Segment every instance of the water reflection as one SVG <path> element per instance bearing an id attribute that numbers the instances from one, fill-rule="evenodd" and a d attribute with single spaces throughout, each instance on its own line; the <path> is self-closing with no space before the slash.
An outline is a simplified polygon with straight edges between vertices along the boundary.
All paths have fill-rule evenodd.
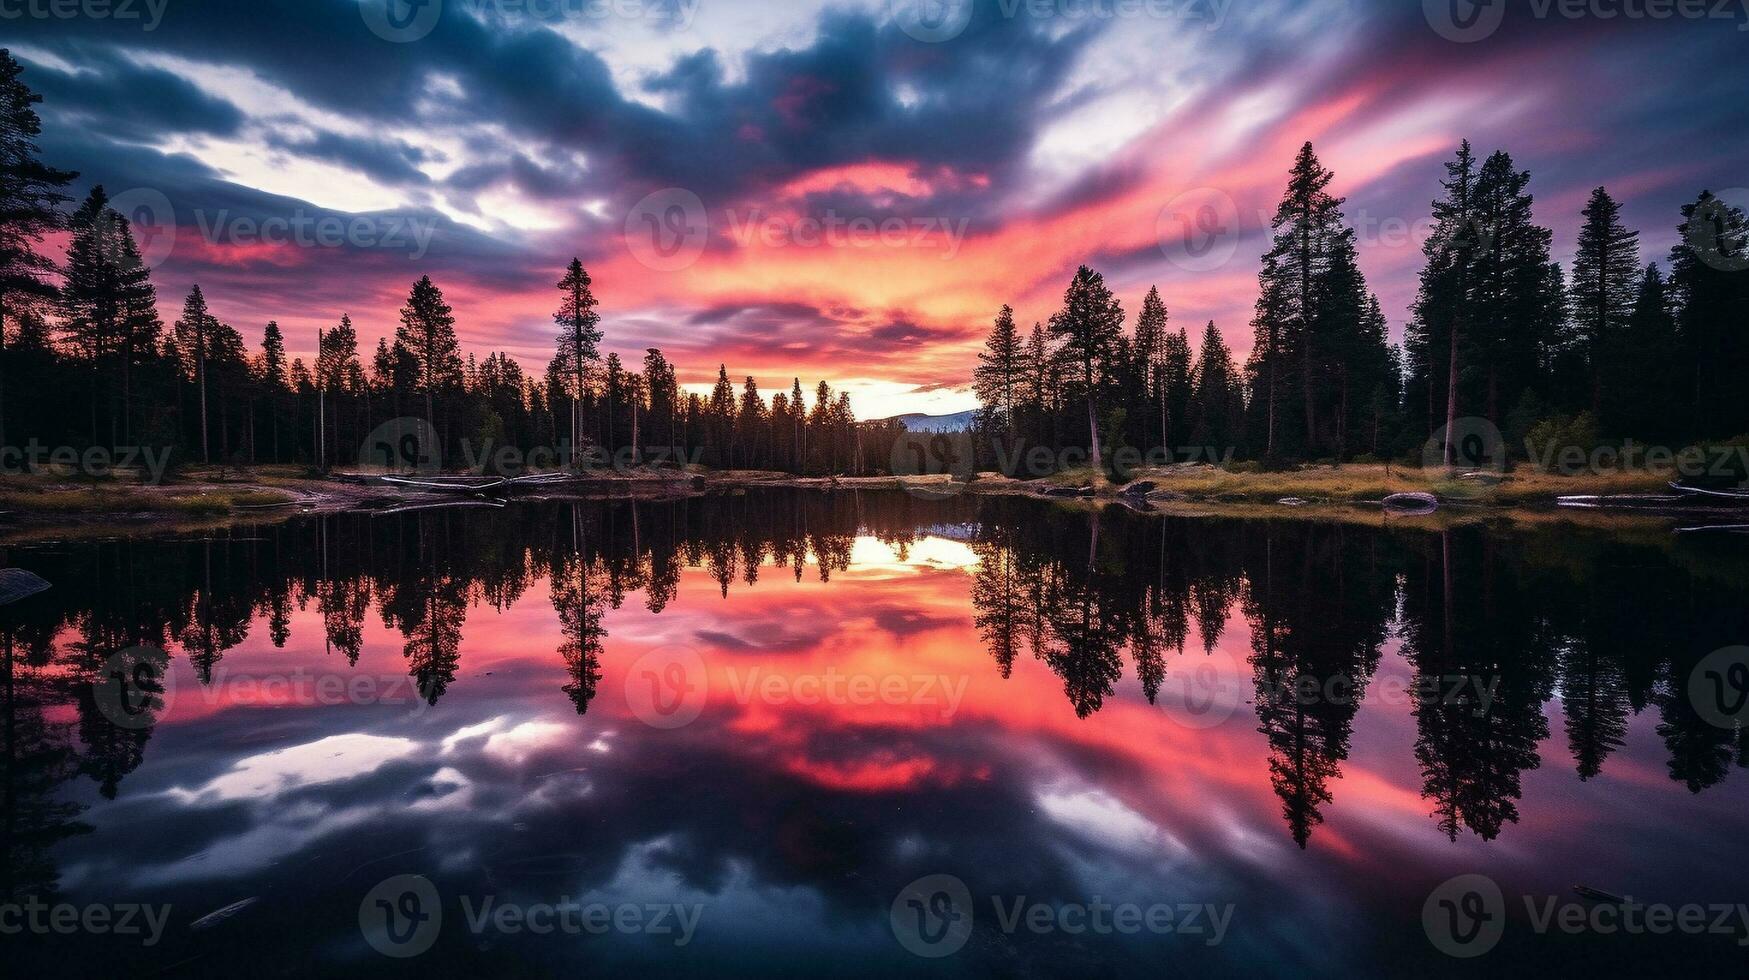
<path id="1" fill-rule="evenodd" d="M 308 912 L 313 893 L 352 895 L 380 878 L 351 871 L 413 849 L 425 874 L 481 875 L 504 890 L 548 873 L 633 893 L 677 887 L 737 910 L 737 931 L 713 955 L 762 962 L 797 939 L 754 924 L 799 918 L 831 924 L 821 948 L 897 954 L 876 913 L 912 872 L 949 864 L 1009 894 L 1084 895 L 1090 878 L 1112 889 L 1194 888 L 1302 909 L 1301 929 L 1335 930 L 1340 911 L 1386 905 L 1427 882 L 1363 883 L 1368 873 L 1433 862 L 1418 840 L 1503 842 L 1523 820 L 1531 773 L 1556 760 L 1573 768 L 1542 792 L 1568 801 L 1523 832 L 1532 847 L 1588 825 L 1634 849 L 1695 827 L 1627 819 L 1630 810 L 1712 790 L 1749 761 L 1749 739 L 1700 717 L 1685 691 L 1699 658 L 1749 636 L 1749 563 L 1723 546 L 1586 532 L 1473 526 L 1438 532 L 1339 523 L 1171 518 L 1112 509 L 1098 515 L 1025 500 L 772 492 L 710 499 L 339 516 L 174 540 L 141 539 L 14 549 L 5 559 L 46 576 L 56 588 L 3 612 L 5 893 L 10 900 L 97 888 L 174 893 L 189 909 L 277 889 L 353 965 L 345 898 Z M 706 700 L 697 723 L 671 733 L 643 727 L 627 703 L 633 660 L 676 641 L 704 651 Z M 406 691 L 324 702 L 301 689 L 241 691 L 235 678 L 311 667 L 345 675 L 404 674 Z M 1176 953 L 1211 969 L 1313 962 L 1321 973 L 1363 954 L 1314 952 L 1293 931 L 1251 935 L 1243 951 Z M 102 691 L 141 675 L 165 677 L 165 705 L 118 716 Z M 807 698 L 799 678 L 903 678 L 898 694 Z M 1667 779 L 1632 761 L 1611 781 L 1641 714 L 1650 712 Z M 1296 869 L 1266 834 L 1330 863 Z M 1039 939 L 1026 958 L 1087 953 Z M 1608 783 L 1610 796 L 1571 797 L 1573 784 Z M 1526 877 L 1561 881 L 1568 868 L 1552 861 Z M 1696 864 L 1670 859 L 1673 880 Z M 1326 822 L 1347 801 L 1346 826 Z"/>

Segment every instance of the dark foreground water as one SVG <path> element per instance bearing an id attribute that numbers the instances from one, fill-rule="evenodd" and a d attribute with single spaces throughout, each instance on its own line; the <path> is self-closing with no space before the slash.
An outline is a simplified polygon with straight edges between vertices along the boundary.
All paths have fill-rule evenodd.
<path id="1" fill-rule="evenodd" d="M 540 504 L 333 517 L 208 535 L 12 547 L 0 558 L 54 582 L 54 588 L 1 610 L 5 879 L 0 935 L 7 976 L 58 975 L 791 975 L 1387 975 L 1504 974 L 1741 976 L 1749 951 L 1749 781 L 1742 724 L 1749 665 L 1749 550 L 1744 539 L 1472 527 L 1457 530 L 1079 513 L 1031 501 L 769 493 L 665 503 Z"/>

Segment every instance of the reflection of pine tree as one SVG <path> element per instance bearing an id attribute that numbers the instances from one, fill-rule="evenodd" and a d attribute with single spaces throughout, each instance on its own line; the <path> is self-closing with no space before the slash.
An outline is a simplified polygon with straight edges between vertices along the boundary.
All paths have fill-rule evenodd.
<path id="1" fill-rule="evenodd" d="M 115 799 L 122 779 L 141 765 L 161 701 L 155 701 L 145 706 L 146 713 L 139 727 L 121 727 L 98 705 L 98 686 L 118 684 L 118 678 L 140 677 L 139 668 L 149 664 L 150 676 L 165 677 L 169 669 L 169 655 L 153 647 L 123 647 L 113 638 L 85 636 L 74 646 L 76 660 L 69 683 L 77 706 L 79 736 L 85 748 L 78 768 L 97 782 L 103 798 Z M 143 692 L 130 691 L 129 698 L 139 697 Z"/>
<path id="2" fill-rule="evenodd" d="M 744 535 L 739 543 L 740 549 L 740 564 L 742 571 L 742 580 L 745 585 L 752 586 L 757 583 L 759 569 L 764 559 L 764 549 L 761 542 L 744 530 Z"/>
<path id="3" fill-rule="evenodd" d="M 573 703 L 579 716 L 586 713 L 601 675 L 600 658 L 606 633 L 603 627 L 604 601 L 600 591 L 592 584 L 589 562 L 580 553 L 564 560 L 554 574 L 551 585 L 553 606 L 558 614 L 562 637 L 559 652 L 572 682 L 562 688 Z"/>
<path id="4" fill-rule="evenodd" d="M 441 529 L 421 520 L 418 529 L 419 548 L 423 559 L 397 592 L 396 603 L 400 608 L 401 630 L 405 640 L 403 653 L 409 664 L 409 673 L 428 704 L 435 705 L 455 678 L 460 662 L 459 644 L 467 610 L 468 579 L 444 573 L 439 566 L 440 550 L 436 543 Z M 454 553 L 444 549 L 446 558 Z"/>
<path id="5" fill-rule="evenodd" d="M 0 902 L 15 903 L 32 896 L 48 901 L 58 888 L 59 872 L 51 851 L 60 840 L 91 831 L 91 827 L 76 820 L 85 807 L 62 799 L 61 786 L 78 774 L 78 762 L 69 743 L 68 725 L 50 722 L 44 716 L 44 686 L 25 673 L 18 656 L 11 624 L 0 625 L 0 734 L 0 877 Z"/>
<path id="6" fill-rule="evenodd" d="M 283 649 L 290 636 L 290 598 L 289 581 L 282 580 L 269 585 L 270 593 L 268 608 L 268 624 L 270 641 L 276 649 Z"/>
<path id="7" fill-rule="evenodd" d="M 1620 663 L 1600 653 L 1592 644 L 1568 643 L 1562 647 L 1559 657 L 1560 682 L 1566 733 L 1580 779 L 1586 780 L 1599 774 L 1608 755 L 1623 744 L 1626 735 L 1629 703 L 1624 669 Z"/>
<path id="8" fill-rule="evenodd" d="M 230 568 L 233 549 L 226 545 L 217 556 L 218 567 L 216 575 L 213 541 L 201 543 L 202 553 L 200 583 L 186 604 L 185 622 L 175 634 L 202 684 L 210 684 L 216 667 L 225 651 L 243 642 L 247 637 L 253 611 L 253 603 L 250 598 L 233 587 Z"/>
<path id="9" fill-rule="evenodd" d="M 1196 581 L 1191 590 L 1192 603 L 1195 607 L 1200 636 L 1205 654 L 1213 651 L 1224 631 L 1227 613 L 1238 593 L 1237 582 L 1218 579 Z"/>
<path id="10" fill-rule="evenodd" d="M 1394 597 L 1382 578 L 1366 568 L 1349 567 L 1366 554 L 1347 543 L 1345 528 L 1310 524 L 1285 526 L 1266 526 L 1261 550 L 1251 555 L 1244 609 L 1253 626 L 1253 668 L 1259 729 L 1270 745 L 1269 773 L 1294 841 L 1304 849 L 1314 827 L 1323 822 L 1321 807 L 1333 800 L 1329 783 L 1340 776 L 1340 764 L 1347 756 L 1353 721 L 1378 659 Z"/>
<path id="11" fill-rule="evenodd" d="M 711 541 L 707 549 L 706 567 L 710 576 L 718 585 L 723 598 L 727 598 L 730 586 L 735 578 L 737 567 L 737 555 L 732 541 L 725 539 Z"/>
<path id="12" fill-rule="evenodd" d="M 1046 616 L 1052 624 L 1059 645 L 1047 651 L 1045 661 L 1063 680 L 1066 694 L 1078 717 L 1085 718 L 1099 710 L 1122 674 L 1122 663 L 1119 652 L 1125 638 L 1114 626 L 1111 611 L 1104 603 L 1096 587 L 1088 582 L 1065 579 L 1045 595 Z"/>
<path id="13" fill-rule="evenodd" d="M 1143 628 L 1130 639 L 1130 650 L 1144 695 L 1150 704 L 1154 704 L 1165 676 L 1164 644 L 1161 637 L 1152 629 Z"/>
<path id="14" fill-rule="evenodd" d="M 659 549 L 652 558 L 648 580 L 645 592 L 647 609 L 653 614 L 660 614 L 677 594 L 680 575 L 680 566 L 672 549 Z"/>
<path id="15" fill-rule="evenodd" d="M 1691 793 L 1697 793 L 1722 781 L 1728 773 L 1735 749 L 1739 750 L 1737 733 L 1714 725 L 1698 713 L 1689 695 L 1688 680 L 1698 660 L 1698 656 L 1690 655 L 1674 659 L 1670 665 L 1668 677 L 1654 698 L 1661 719 L 1656 729 L 1671 754 L 1668 767 L 1672 779 L 1687 786 Z"/>
<path id="16" fill-rule="evenodd" d="M 455 678 L 460 662 L 459 644 L 466 613 L 466 586 L 464 582 L 443 578 L 426 586 L 420 619 L 404 627 L 404 654 L 409 664 L 409 672 L 428 704 L 435 705 Z"/>
<path id="17" fill-rule="evenodd" d="M 1144 695 L 1150 704 L 1154 704 L 1166 674 L 1165 654 L 1170 649 L 1182 655 L 1188 629 L 1187 614 L 1187 589 L 1182 580 L 1183 563 L 1169 559 L 1167 544 L 1168 521 L 1159 521 L 1157 560 L 1158 569 L 1153 582 L 1146 587 L 1129 643 L 1130 651 Z"/>
<path id="18" fill-rule="evenodd" d="M 345 655 L 349 666 L 355 666 L 361 653 L 363 621 L 369 607 L 370 595 L 367 582 L 361 578 L 341 578 L 320 583 L 317 592 L 318 608 L 322 615 L 325 634 L 329 643 Z"/>
<path id="19" fill-rule="evenodd" d="M 983 543 L 974 547 L 979 559 L 969 597 L 975 610 L 974 624 L 997 663 L 1000 674 L 1005 679 L 1010 676 L 1029 608 L 1036 608 L 1036 601 L 1030 601 L 1024 589 L 1013 550 L 1004 543 Z M 1001 534 L 1006 540 L 1008 533 L 1005 529 Z"/>
<path id="20" fill-rule="evenodd" d="M 1416 668 L 1417 757 L 1439 827 L 1451 839 L 1465 825 L 1486 841 L 1496 838 L 1506 823 L 1517 822 L 1522 772 L 1541 765 L 1536 745 L 1550 733 L 1541 705 L 1553 694 L 1553 649 L 1546 631 L 1539 628 L 1536 609 L 1522 583 L 1502 581 L 1511 573 L 1512 563 L 1499 560 L 1497 544 L 1480 528 L 1445 532 L 1422 564 L 1411 562 L 1406 569 L 1404 651 Z"/>

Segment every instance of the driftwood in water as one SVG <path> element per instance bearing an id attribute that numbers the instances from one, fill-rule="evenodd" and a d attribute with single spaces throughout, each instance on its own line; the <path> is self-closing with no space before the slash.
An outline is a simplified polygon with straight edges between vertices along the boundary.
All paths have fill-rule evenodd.
<path id="1" fill-rule="evenodd" d="M 468 500 L 405 504 L 385 509 L 369 511 L 373 517 L 433 509 L 461 507 L 480 507 L 503 508 L 507 505 L 504 501 L 487 499 L 483 500 Z"/>
<path id="2" fill-rule="evenodd" d="M 1385 510 L 1400 514 L 1414 516 L 1434 513 L 1439 508 L 1439 499 L 1432 494 L 1421 492 L 1392 493 L 1383 499 L 1382 503 Z"/>
<path id="3" fill-rule="evenodd" d="M 441 479 L 414 479 L 385 476 L 381 480 L 391 485 L 411 487 L 420 490 L 443 492 L 457 492 L 476 493 L 496 489 L 509 483 L 505 478 L 495 478 L 485 483 L 467 483 L 448 481 Z"/>

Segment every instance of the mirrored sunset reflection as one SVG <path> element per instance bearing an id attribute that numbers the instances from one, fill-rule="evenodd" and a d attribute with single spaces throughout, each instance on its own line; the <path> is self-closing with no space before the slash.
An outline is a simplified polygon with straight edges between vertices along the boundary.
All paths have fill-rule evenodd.
<path id="1" fill-rule="evenodd" d="M 1443 532 L 1290 521 L 1189 520 L 1111 510 L 1098 516 L 1028 501 L 779 495 L 328 518 L 186 539 L 32 546 L 9 556 L 56 582 L 53 599 L 12 616 L 11 748 L 34 762 L 12 803 L 11 884 L 172 903 L 175 923 L 147 962 L 311 948 L 315 964 L 375 964 L 354 923 L 360 897 L 386 876 L 417 872 L 456 894 L 700 905 L 697 934 L 655 958 L 678 972 L 772 956 L 805 968 L 852 956 L 904 966 L 885 908 L 906 882 L 932 872 L 958 875 L 979 895 L 1100 896 L 1106 901 L 1231 904 L 1230 938 L 1215 947 L 1187 935 L 1114 937 L 1092 949 L 1074 935 L 981 935 L 945 968 L 987 971 L 1014 957 L 1143 965 L 1164 958 L 1225 973 L 1263 964 L 1314 969 L 1427 953 L 1416 916 L 1429 887 L 1477 867 L 1521 894 L 1556 893 L 1581 883 L 1649 899 L 1734 902 L 1741 883 L 1718 857 L 1741 852 L 1742 745 L 1669 694 L 1695 661 L 1743 626 L 1739 562 L 1696 575 L 1692 554 L 1666 543 L 1470 526 Z M 107 651 L 145 643 L 169 651 L 163 708 L 139 725 L 117 725 L 91 686 Z M 536 971 L 651 957 L 658 936 L 537 937 L 491 937 Z M 1471 703 L 1413 696 L 1428 677 L 1476 678 L 1491 700 L 1484 718 Z M 446 926 L 438 950 L 459 966 L 489 947 L 463 925 Z M 1540 936 L 1512 952 L 1526 965 L 1569 951 Z M 214 927 L 187 928 L 205 913 L 251 897 L 257 900 Z M 1674 951 L 1699 961 L 1729 950 L 1689 938 Z M 1581 573 L 1560 559 L 1570 551 L 1597 559 Z"/>

